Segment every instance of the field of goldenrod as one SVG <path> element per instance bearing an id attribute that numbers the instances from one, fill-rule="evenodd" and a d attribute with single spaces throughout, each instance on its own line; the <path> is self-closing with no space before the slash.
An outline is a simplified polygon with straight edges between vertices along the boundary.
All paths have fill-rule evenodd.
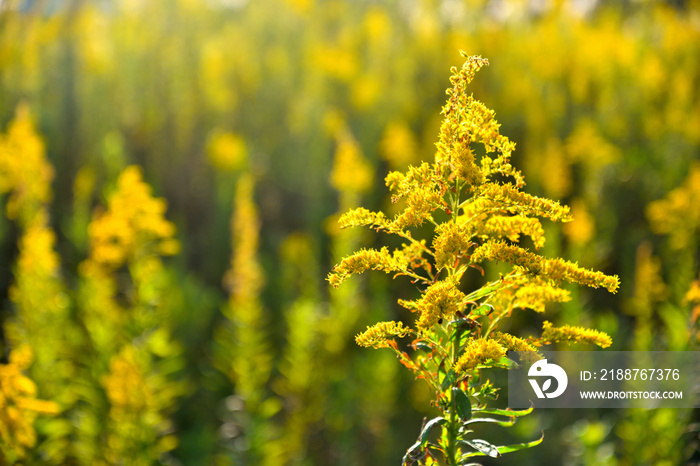
<path id="1" fill-rule="evenodd" d="M 403 369 L 392 352 L 359 349 L 353 338 L 371 324 L 385 320 L 412 322 L 416 316 L 396 303 L 415 292 L 409 284 L 375 272 L 350 279 L 335 291 L 325 279 L 335 263 L 358 249 L 385 245 L 372 230 L 338 229 L 340 214 L 360 206 L 397 215 L 383 182 L 386 173 L 434 159 L 451 65 L 462 65 L 459 50 L 489 58 L 469 89 L 496 112 L 501 132 L 516 144 L 511 163 L 525 174 L 527 192 L 569 204 L 574 220 L 559 227 L 544 221 L 542 253 L 621 277 L 617 294 L 591 288 L 567 288 L 569 301 L 513 312 L 505 330 L 528 334 L 547 321 L 595 328 L 612 336 L 612 350 L 697 350 L 700 309 L 700 5 L 699 1 L 341 0 L 0 0 L 0 358 L 0 464 L 53 465 L 241 464 L 246 465 L 397 465 L 417 436 L 422 418 L 434 415 L 427 386 Z M 697 415 L 689 410 L 537 410 L 506 433 L 503 442 L 521 442 L 545 432 L 544 443 L 491 464 L 675 465 L 700 460 Z"/>

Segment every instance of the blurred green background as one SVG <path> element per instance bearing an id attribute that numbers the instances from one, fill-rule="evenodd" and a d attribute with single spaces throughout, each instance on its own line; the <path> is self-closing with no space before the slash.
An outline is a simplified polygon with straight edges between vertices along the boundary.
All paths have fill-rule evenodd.
<path id="1" fill-rule="evenodd" d="M 413 297 L 411 284 L 370 273 L 330 292 L 324 278 L 335 262 L 360 247 L 387 244 L 388 239 L 367 231 L 338 231 L 336 216 L 355 205 L 393 212 L 382 180 L 387 172 L 432 159 L 451 65 L 461 65 L 460 49 L 491 61 L 471 85 L 474 95 L 496 111 L 502 133 L 517 143 L 513 164 L 525 171 L 528 192 L 570 204 L 576 221 L 559 228 L 548 224 L 544 256 L 559 256 L 622 278 L 619 293 L 573 288 L 573 301 L 549 308 L 546 320 L 598 328 L 613 336 L 612 350 L 687 350 L 697 348 L 700 243 L 700 1 L 400 0 L 3 0 L 0 4 L 0 186 L 6 213 L 0 220 L 0 272 L 5 380 L 24 380 L 24 387 L 0 383 L 0 443 L 6 464 L 110 464 L 397 465 L 431 411 L 426 387 L 402 368 L 390 351 L 363 350 L 354 345 L 353 336 L 377 320 L 411 320 L 395 299 Z M 560 410 L 534 413 L 517 424 L 502 442 L 533 439 L 544 429 L 544 444 L 489 464 L 675 465 L 697 460 L 698 429 L 692 412 L 684 410 Z M 100 217 L 118 211 L 118 193 L 146 189 L 133 170 L 118 178 L 129 165 L 139 165 L 154 197 L 167 200 L 167 212 L 143 194 L 126 206 L 174 223 L 181 251 L 153 246 L 174 236 L 168 227 L 131 226 L 138 232 L 126 260 L 93 270 Z M 513 318 L 511 332 L 524 336 L 544 318 L 525 310 Z M 12 392 L 57 403 L 52 414 L 21 401 Z M 34 364 L 12 362 L 24 344 L 32 349 Z M 9 374 L 12 367 L 24 368 L 25 379 Z M 120 227 L 102 225 L 109 239 Z"/>

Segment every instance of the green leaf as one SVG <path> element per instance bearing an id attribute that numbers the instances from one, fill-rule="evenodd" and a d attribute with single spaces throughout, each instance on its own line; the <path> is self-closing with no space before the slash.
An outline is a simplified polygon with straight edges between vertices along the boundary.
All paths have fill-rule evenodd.
<path id="1" fill-rule="evenodd" d="M 533 447 L 540 444 L 544 438 L 543 432 L 541 438 L 533 441 L 524 443 L 511 445 L 494 447 L 499 455 L 517 451 Z M 467 453 L 461 456 L 459 461 L 462 462 L 469 458 L 479 456 L 491 456 L 488 451 L 483 451 L 473 444 L 476 442 L 491 445 L 482 440 L 460 440 L 461 443 L 465 443 L 479 451 Z"/>
<path id="2" fill-rule="evenodd" d="M 534 408 L 532 405 L 530 408 L 523 410 L 511 410 L 510 408 L 506 409 L 488 408 L 474 410 L 481 414 L 501 415 L 508 417 L 519 417 L 524 416 L 532 412 Z"/>
<path id="3" fill-rule="evenodd" d="M 425 450 L 428 444 L 431 429 L 437 425 L 448 423 L 446 419 L 442 417 L 437 417 L 430 420 L 424 427 L 420 435 L 420 441 L 419 443 L 421 450 Z"/>
<path id="4" fill-rule="evenodd" d="M 470 314 L 472 316 L 482 316 L 489 315 L 494 309 L 492 305 L 488 304 L 484 304 L 471 311 Z"/>
<path id="5" fill-rule="evenodd" d="M 462 459 L 469 457 L 469 455 L 474 456 L 487 456 L 495 458 L 500 457 L 499 448 L 489 443 L 484 440 L 479 439 L 469 440 L 464 439 L 459 441 L 468 445 L 476 450 L 480 454 L 468 453 L 462 456 Z"/>
<path id="6" fill-rule="evenodd" d="M 503 282 L 499 280 L 485 285 L 466 296 L 465 301 L 475 301 L 479 299 L 496 291 L 503 286 Z"/>
<path id="7" fill-rule="evenodd" d="M 402 465 L 405 466 L 413 463 L 421 457 L 417 455 L 420 453 L 420 449 L 421 445 L 420 441 L 412 445 L 407 451 L 402 460 Z M 410 459 L 411 463 L 408 463 Z"/>
<path id="8" fill-rule="evenodd" d="M 465 392 L 456 387 L 452 387 L 452 400 L 454 412 L 456 413 L 462 422 L 468 421 L 471 417 L 471 403 L 468 397 Z"/>
<path id="9" fill-rule="evenodd" d="M 515 425 L 516 419 L 511 417 L 510 420 L 501 420 L 493 418 L 473 418 L 463 423 L 467 425 L 479 423 L 487 423 L 496 424 L 505 427 L 509 427 Z"/>
<path id="10" fill-rule="evenodd" d="M 501 446 L 497 447 L 499 452 L 502 454 L 508 453 L 525 449 L 533 447 L 543 442 L 544 436 L 543 431 L 540 438 L 536 440 L 529 442 L 518 444 L 505 446 Z"/>
<path id="11" fill-rule="evenodd" d="M 448 388 L 453 385 L 456 379 L 456 375 L 454 369 L 452 368 L 448 371 L 445 370 L 445 364 L 446 360 L 447 359 L 443 360 L 438 369 L 438 381 L 441 387 L 441 391 L 445 391 Z"/>

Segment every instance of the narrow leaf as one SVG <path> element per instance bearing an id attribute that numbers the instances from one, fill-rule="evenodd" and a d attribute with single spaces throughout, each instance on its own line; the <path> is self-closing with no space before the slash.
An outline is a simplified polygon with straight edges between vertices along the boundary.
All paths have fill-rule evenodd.
<path id="1" fill-rule="evenodd" d="M 508 453 L 525 449 L 533 447 L 540 444 L 543 441 L 544 437 L 543 431 L 540 438 L 536 440 L 530 442 L 512 445 L 505 446 L 501 446 L 497 447 L 499 452 L 502 454 Z"/>
<path id="2" fill-rule="evenodd" d="M 505 446 L 501 446 L 495 447 L 500 455 L 525 449 L 533 447 L 541 443 L 544 438 L 543 432 L 541 438 L 530 442 L 519 444 Z M 488 453 L 480 450 L 474 452 L 466 453 L 460 457 L 460 463 L 471 457 L 483 456 L 487 456 Z M 465 440 L 461 440 L 459 441 L 467 444 L 471 446 L 473 442 L 482 442 L 484 441 L 478 440 L 469 441 Z M 473 446 L 475 449 L 477 448 Z"/>
<path id="3" fill-rule="evenodd" d="M 510 417 L 519 417 L 524 416 L 532 412 L 534 408 L 532 405 L 530 408 L 523 410 L 513 410 L 509 408 L 505 409 L 487 408 L 475 410 L 478 414 L 483 414 L 500 415 Z"/>
<path id="4" fill-rule="evenodd" d="M 420 442 L 417 442 L 411 446 L 407 451 L 402 460 L 402 466 L 408 466 L 414 464 L 415 460 L 419 458 L 418 453 L 420 453 L 420 449 L 421 445 Z M 409 462 L 410 459 L 410 464 Z"/>
<path id="5" fill-rule="evenodd" d="M 501 420 L 493 418 L 473 418 L 463 423 L 466 425 L 474 424 L 479 423 L 487 423 L 496 424 L 505 427 L 509 427 L 514 425 L 516 421 L 514 417 L 509 420 Z"/>
<path id="6" fill-rule="evenodd" d="M 445 360 L 443 360 L 438 369 L 438 381 L 440 384 L 442 392 L 448 389 L 454 382 L 456 378 L 456 375 L 453 368 L 446 372 L 445 365 Z"/>
<path id="7" fill-rule="evenodd" d="M 430 420 L 425 426 L 422 431 L 420 435 L 420 446 L 421 450 L 425 450 L 427 446 L 431 429 L 437 425 L 445 424 L 448 421 L 442 417 L 437 417 Z"/>
<path id="8" fill-rule="evenodd" d="M 462 422 L 468 421 L 471 417 L 471 404 L 469 399 L 467 395 L 463 391 L 456 387 L 452 387 L 452 399 L 453 407 L 456 413 Z"/>
<path id="9" fill-rule="evenodd" d="M 497 447 L 483 440 L 477 439 L 472 440 L 460 440 L 460 442 L 465 443 L 479 452 L 484 455 L 495 458 L 501 456 Z"/>

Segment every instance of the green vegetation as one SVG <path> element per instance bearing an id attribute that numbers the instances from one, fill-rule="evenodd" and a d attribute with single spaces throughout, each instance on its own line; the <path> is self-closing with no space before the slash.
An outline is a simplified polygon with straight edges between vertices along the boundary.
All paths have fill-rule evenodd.
<path id="1" fill-rule="evenodd" d="M 3 360 L 0 366 L 0 464 L 396 464 L 425 455 L 430 442 L 452 452 L 455 422 L 476 419 L 482 406 L 510 428 L 478 422 L 469 452 L 492 445 L 522 445 L 544 436 L 543 444 L 504 455 L 519 464 L 674 465 L 696 457 L 698 434 L 687 410 L 533 412 L 513 423 L 502 399 L 491 400 L 486 380 L 498 376 L 501 351 L 515 345 L 556 344 L 563 331 L 614 350 L 685 350 L 697 348 L 700 310 L 700 61 L 699 2 L 598 2 L 585 12 L 566 1 L 542 2 L 471 0 L 444 1 L 184 0 L 43 1 L 0 1 L 0 276 Z M 491 66 L 450 86 L 447 71 L 461 61 L 457 50 L 488 58 Z M 333 285 L 364 266 L 406 275 L 398 279 L 376 272 L 350 278 L 335 290 L 325 279 L 336 263 Z M 468 90 L 451 88 L 463 111 L 444 109 L 444 89 L 473 79 Z M 441 340 L 452 342 L 452 350 L 430 359 L 423 352 Z M 400 363 L 437 375 L 436 380 L 416 380 Z M 426 435 L 409 451 L 424 417 Z M 339 229 L 343 226 L 366 224 L 391 236 L 357 228 Z M 458 138 L 466 124 L 473 147 Z M 354 344 L 396 349 L 371 352 Z M 501 205 L 485 214 L 487 202 Z"/>

